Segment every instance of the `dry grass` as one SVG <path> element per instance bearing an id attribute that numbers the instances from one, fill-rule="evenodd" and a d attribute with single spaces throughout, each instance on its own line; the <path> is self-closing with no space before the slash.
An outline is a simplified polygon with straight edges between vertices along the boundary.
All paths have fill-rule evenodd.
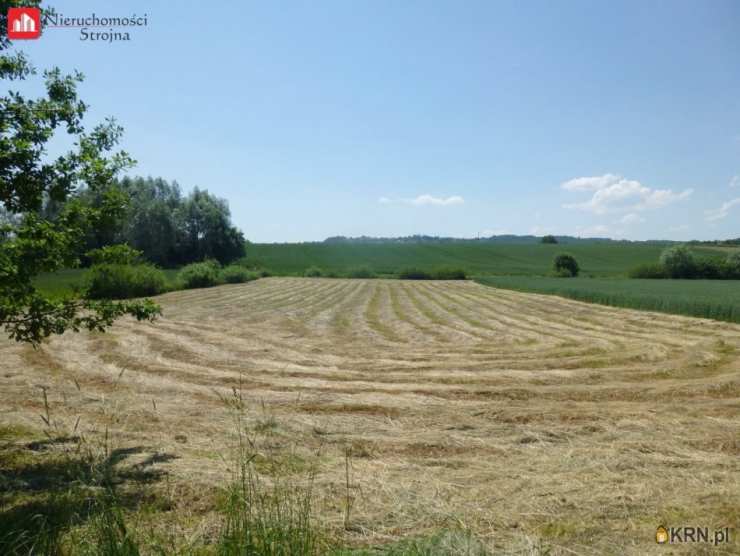
<path id="1" fill-rule="evenodd" d="M 233 439 L 230 418 L 221 398 L 241 387 L 254 430 L 269 431 L 269 457 L 293 470 L 321 453 L 314 487 L 320 498 L 319 518 L 335 535 L 356 546 L 390 542 L 462 526 L 494 552 L 530 554 L 638 554 L 667 553 L 653 541 L 656 525 L 700 525 L 737 528 L 740 523 L 740 325 L 596 306 L 553 297 L 498 290 L 470 283 L 272 278 L 253 283 L 171 293 L 160 298 L 165 317 L 150 326 L 124 321 L 108 334 L 65 335 L 36 350 L 7 342 L 1 344 L 0 430 L 40 429 L 44 386 L 56 416 L 90 435 L 101 434 L 106 424 L 122 445 L 141 447 L 141 453 L 170 454 L 149 465 L 168 475 L 168 490 L 178 492 L 173 514 L 184 535 L 204 534 L 212 502 L 209 487 L 223 483 L 229 472 L 223 453 Z M 738 553 L 737 539 L 726 547 L 672 546 L 676 553 Z M 352 483 L 352 510 L 346 517 L 347 484 Z"/>

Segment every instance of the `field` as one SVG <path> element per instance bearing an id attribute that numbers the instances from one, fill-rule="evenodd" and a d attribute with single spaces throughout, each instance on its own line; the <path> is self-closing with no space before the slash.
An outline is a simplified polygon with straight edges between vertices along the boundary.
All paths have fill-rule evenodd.
<path id="1" fill-rule="evenodd" d="M 614 306 L 709 318 L 740 323 L 740 281 L 704 280 L 648 280 L 601 278 L 588 278 L 566 279 L 536 276 L 488 276 L 477 279 L 480 283 L 497 287 L 527 292 L 558 295 L 574 299 Z"/>
<path id="2" fill-rule="evenodd" d="M 274 463 L 260 468 L 267 479 L 278 473 L 299 482 L 312 468 L 318 524 L 331 540 L 349 547 L 394 546 L 401 539 L 462 530 L 474 535 L 477 545 L 501 554 L 737 554 L 740 517 L 740 325 L 588 304 L 567 299 L 493 288 L 470 282 L 269 278 L 246 284 L 169 293 L 159 298 L 165 315 L 154 324 L 118 323 L 109 334 L 67 334 L 38 349 L 2 342 L 0 429 L 18 454 L 0 462 L 0 478 L 14 487 L 0 492 L 11 515 L 47 510 L 38 487 L 53 469 L 42 465 L 65 441 L 44 441 L 42 416 L 88 438 L 105 438 L 114 444 L 107 452 L 124 491 L 145 485 L 147 496 L 128 498 L 126 516 L 158 531 L 174 532 L 170 553 L 186 542 L 205 548 L 218 526 L 217 508 L 223 501 L 222 485 L 232 475 L 228 455 L 235 440 L 229 399 L 246 403 L 245 427 L 264 436 L 257 457 Z M 731 544 L 656 546 L 654 534 L 659 524 L 735 527 Z"/>
<path id="3" fill-rule="evenodd" d="M 380 274 L 394 274 L 403 268 L 416 267 L 425 270 L 432 270 L 442 267 L 462 268 L 472 275 L 546 275 L 552 271 L 552 261 L 555 254 L 565 251 L 574 254 L 585 274 L 600 276 L 626 275 L 629 269 L 640 264 L 656 262 L 664 246 L 656 244 L 600 243 L 561 245 L 529 244 L 456 243 L 378 244 L 255 244 L 247 246 L 247 262 L 267 268 L 277 274 L 300 275 L 309 267 L 317 266 L 326 271 L 340 273 L 365 265 Z M 713 251 L 701 250 L 701 254 L 713 254 Z"/>

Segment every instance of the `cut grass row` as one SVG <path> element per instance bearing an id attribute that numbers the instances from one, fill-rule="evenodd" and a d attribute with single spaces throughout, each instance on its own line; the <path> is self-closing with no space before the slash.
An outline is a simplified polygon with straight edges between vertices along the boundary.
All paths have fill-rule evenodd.
<path id="1" fill-rule="evenodd" d="M 477 282 L 489 286 L 525 292 L 556 295 L 577 300 L 618 307 L 646 310 L 740 323 L 740 281 L 702 280 L 649 280 L 606 278 L 582 278 L 568 279 L 532 276 L 485 276 L 476 278 Z"/>

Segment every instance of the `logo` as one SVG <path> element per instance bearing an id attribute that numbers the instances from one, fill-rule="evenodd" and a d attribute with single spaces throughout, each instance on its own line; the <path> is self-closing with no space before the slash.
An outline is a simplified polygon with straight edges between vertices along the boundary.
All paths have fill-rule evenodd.
<path id="1" fill-rule="evenodd" d="M 662 525 L 657 527 L 655 538 L 656 543 L 661 544 L 700 543 L 705 543 L 717 546 L 723 544 L 731 543 L 731 531 L 729 527 L 714 529 L 703 526 L 693 526 L 667 527 Z"/>
<path id="2" fill-rule="evenodd" d="M 24 39 L 36 39 L 40 37 L 41 31 L 41 13 L 39 8 L 23 7 L 18 8 L 9 8 L 7 20 L 8 24 L 7 35 L 10 40 Z"/>
<path id="3" fill-rule="evenodd" d="M 658 544 L 663 544 L 667 542 L 669 537 L 667 529 L 663 526 L 658 526 L 655 537 Z"/>

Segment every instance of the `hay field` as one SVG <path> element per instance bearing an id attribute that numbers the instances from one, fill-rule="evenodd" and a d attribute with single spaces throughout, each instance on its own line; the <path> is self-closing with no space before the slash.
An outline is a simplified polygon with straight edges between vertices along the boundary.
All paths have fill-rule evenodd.
<path id="1" fill-rule="evenodd" d="M 186 535 L 208 535 L 208 516 L 229 467 L 222 457 L 233 440 L 233 422 L 221 398 L 241 387 L 252 427 L 271 433 L 262 448 L 297 476 L 316 463 L 317 512 L 323 525 L 353 545 L 372 545 L 457 527 L 467 528 L 496 553 L 541 554 L 603 554 L 738 553 L 738 541 L 716 548 L 700 545 L 658 547 L 653 538 L 658 524 L 733 527 L 740 532 L 740 325 L 592 305 L 560 298 L 491 288 L 468 282 L 270 278 L 247 284 L 170 293 L 159 298 L 165 316 L 150 326 L 123 321 L 106 334 L 66 334 L 37 350 L 3 341 L 0 347 L 0 425 L 39 429 L 44 406 L 40 388 L 46 387 L 53 419 L 78 425 L 87 434 L 102 434 L 104 422 L 130 462 L 165 474 L 153 487 L 177 493 L 167 516 Z M 352 507 L 345 531 L 348 462 Z"/>

